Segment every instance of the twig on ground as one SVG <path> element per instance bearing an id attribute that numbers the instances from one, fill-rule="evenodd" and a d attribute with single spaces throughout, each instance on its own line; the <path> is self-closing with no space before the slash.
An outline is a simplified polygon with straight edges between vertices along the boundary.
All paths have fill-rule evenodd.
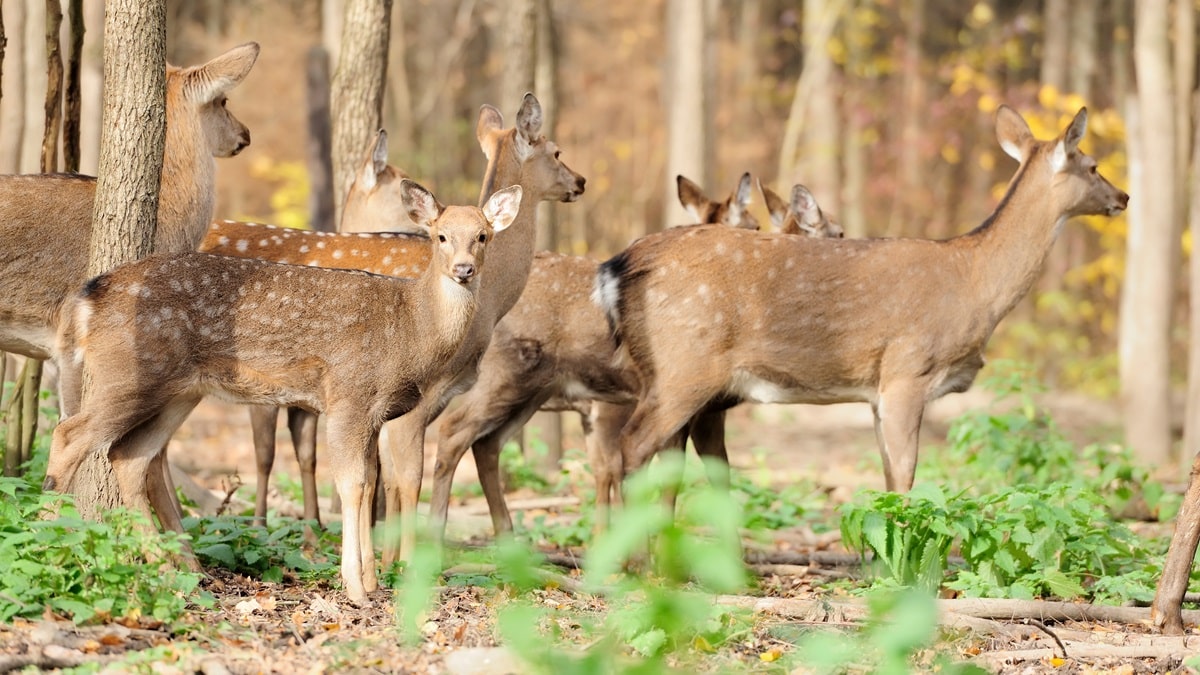
<path id="1" fill-rule="evenodd" d="M 757 576 L 787 576 L 802 577 L 808 575 L 810 567 L 805 565 L 775 564 L 753 564 L 748 566 Z"/>
<path id="2" fill-rule="evenodd" d="M 1172 646 L 1168 645 L 1152 646 L 1148 645 L 1122 646 L 1071 643 L 1072 660 L 1112 657 L 1130 659 L 1157 658 L 1182 658 L 1195 653 L 1195 647 Z M 1005 664 L 1039 660 L 1055 656 L 1056 649 L 1051 648 L 1020 650 L 1002 650 L 982 653 L 973 660 L 977 663 L 998 667 Z"/>
<path id="3" fill-rule="evenodd" d="M 529 571 L 537 576 L 540 582 L 549 585 L 554 585 L 567 592 L 578 594 L 589 593 L 581 582 L 565 575 L 538 568 L 533 568 Z M 446 569 L 442 573 L 443 577 L 459 575 L 484 575 L 496 573 L 497 565 L 476 563 L 463 563 Z"/>
<path id="4" fill-rule="evenodd" d="M 1061 658 L 1065 659 L 1069 658 L 1067 652 L 1065 645 L 1055 632 L 1051 631 L 1043 622 L 1033 618 L 1027 618 L 1022 622 L 1028 625 L 1033 625 L 1049 636 L 1055 641 L 1062 652 Z"/>
<path id="5" fill-rule="evenodd" d="M 216 511 L 217 516 L 223 515 L 237 490 L 241 487 L 242 481 L 239 474 L 235 473 L 229 477 L 229 487 L 225 496 Z"/>

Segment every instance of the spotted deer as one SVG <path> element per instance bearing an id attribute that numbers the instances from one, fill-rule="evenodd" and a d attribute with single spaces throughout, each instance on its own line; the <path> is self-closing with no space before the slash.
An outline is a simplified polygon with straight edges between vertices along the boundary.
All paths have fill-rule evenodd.
<path id="1" fill-rule="evenodd" d="M 45 360 L 55 357 L 55 337 L 65 300 L 88 280 L 87 266 L 96 178 L 74 174 L 0 175 L 0 350 Z M 194 250 L 211 222 L 214 208 L 215 157 L 233 157 L 250 144 L 249 130 L 226 108 L 226 93 L 245 79 L 259 54 L 259 45 L 250 43 L 234 48 L 203 65 L 186 68 L 166 66 L 166 134 L 154 251 L 167 252 Z"/>
<path id="2" fill-rule="evenodd" d="M 399 187 L 408 174 L 388 163 L 387 132 L 380 128 L 356 173 L 344 205 L 339 228 L 340 233 L 369 233 L 357 238 L 242 221 L 223 220 L 212 223 L 199 247 L 200 251 L 239 257 L 252 257 L 284 263 L 362 270 L 399 277 L 416 277 L 427 267 L 430 252 L 427 234 L 417 229 L 406 213 Z M 317 416 L 300 408 L 291 407 L 287 412 L 287 423 L 301 475 L 305 520 L 320 521 L 315 479 Z M 255 523 L 265 524 L 269 479 L 276 453 L 276 426 L 280 408 L 273 406 L 248 406 L 257 467 Z"/>
<path id="3" fill-rule="evenodd" d="M 622 346 L 638 374 L 641 387 L 635 412 L 622 431 L 622 452 L 626 472 L 637 469 L 699 411 L 720 400 L 827 404 L 863 400 L 871 405 L 888 490 L 907 491 L 912 486 L 918 451 L 918 430 L 926 403 L 951 392 L 966 391 L 984 364 L 983 349 L 997 324 L 1031 288 L 1063 223 L 1071 216 L 1093 214 L 1115 215 L 1127 207 L 1129 196 L 1099 175 L 1095 161 L 1077 148 L 1086 131 L 1087 113 L 1082 108 L 1057 140 L 1038 141 L 1018 112 L 1001 105 L 996 120 L 999 145 L 1020 164 L 996 210 L 974 231 L 946 240 L 900 239 L 809 239 L 707 226 L 648 235 L 599 267 L 595 296 L 614 324 Z"/>
<path id="4" fill-rule="evenodd" d="M 481 309 L 471 337 L 464 343 L 464 350 L 483 351 L 495 322 L 506 312 L 525 283 L 533 255 L 534 205 L 543 200 L 574 202 L 584 190 L 585 179 L 562 162 L 558 146 L 540 134 L 542 115 L 540 104 L 532 94 L 525 95 L 514 127 L 504 130 L 502 115 L 491 105 L 481 107 L 476 136 L 488 159 L 480 200 L 484 200 L 499 187 L 518 183 L 524 190 L 523 207 L 511 232 L 497 241 L 492 257 L 497 260 L 483 282 Z M 416 276 L 428 265 L 428 249 L 414 244 L 421 238 L 405 233 L 325 234 L 243 223 L 216 223 L 201 248 L 210 252 L 318 266 L 361 269 L 396 276 Z M 351 204 L 381 204 L 385 181 L 376 179 L 377 198 L 373 201 L 348 199 L 343 229 L 354 212 Z M 266 443 L 257 444 L 260 488 L 268 478 L 271 462 L 261 449 L 267 447 Z M 317 519 L 315 485 L 305 491 L 305 517 Z M 455 359 L 455 374 L 473 367 L 478 356 L 463 352 Z M 302 481 L 308 486 L 315 461 L 301 460 Z M 363 163 L 360 177 L 379 165 L 374 154 Z M 256 438 L 273 435 L 273 425 L 262 424 Z M 443 397 L 457 393 L 457 389 L 441 393 Z M 261 504 L 261 514 L 265 515 L 265 503 Z M 310 417 L 300 412 L 300 420 Z M 421 415 L 430 414 L 422 407 Z"/>
<path id="5" fill-rule="evenodd" d="M 604 315 L 589 299 L 599 262 L 583 257 L 540 252 L 535 256 L 529 282 L 517 304 L 497 326 L 479 367 L 480 379 L 441 420 L 430 510 L 433 521 L 444 531 L 454 472 L 468 448 L 472 449 L 496 533 L 512 530 L 512 524 L 496 467 L 501 446 L 539 410 L 576 410 L 582 415 L 588 461 L 596 482 L 598 525 L 602 527 L 611 499 L 618 499 L 621 470 L 618 434 L 637 400 L 636 373 L 615 359 L 615 350 Z M 678 197 L 685 209 L 700 222 L 756 230 L 760 224 L 749 211 L 751 176 L 746 172 L 729 198 L 721 202 L 710 200 L 698 185 L 683 176 L 677 176 Z M 804 195 L 808 201 L 793 199 L 790 204 L 762 186 L 771 219 L 777 228 L 806 218 L 813 236 L 838 227 L 826 219 L 809 192 L 799 185 L 793 195 Z M 699 415 L 689 430 L 698 453 L 726 461 L 723 408 Z M 728 483 L 727 476 L 714 474 L 714 479 Z M 675 443 L 681 448 L 685 437 Z"/>
<path id="6" fill-rule="evenodd" d="M 496 191 L 482 207 L 444 206 L 418 184 L 404 180 L 400 189 L 413 222 L 430 230 L 431 261 L 419 279 L 401 279 L 356 271 L 306 267 L 199 253 L 155 255 L 92 279 L 76 297 L 59 337 L 64 379 L 79 380 L 85 369 L 93 381 L 78 413 L 64 420 L 54 432 L 45 482 L 46 490 L 70 485 L 75 471 L 89 452 L 107 452 L 125 504 L 149 517 L 151 484 L 162 477 L 150 468 L 153 459 L 199 401 L 209 393 L 239 403 L 300 406 L 328 415 L 328 443 L 335 484 L 344 505 L 341 576 L 349 598 L 360 603 L 377 585 L 370 519 L 380 428 L 385 421 L 410 411 L 467 335 L 477 310 L 485 254 L 494 237 L 514 221 L 523 197 L 520 185 Z M 162 522 L 176 529 L 169 504 L 155 507 Z"/>

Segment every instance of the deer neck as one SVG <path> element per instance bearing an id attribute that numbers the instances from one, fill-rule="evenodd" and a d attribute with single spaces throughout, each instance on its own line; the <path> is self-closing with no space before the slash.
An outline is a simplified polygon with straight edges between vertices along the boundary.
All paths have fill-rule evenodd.
<path id="1" fill-rule="evenodd" d="M 512 185 L 521 184 L 523 193 L 518 213 L 512 224 L 489 244 L 487 256 L 488 264 L 481 276 L 479 319 L 491 322 L 488 331 L 517 303 L 529 276 L 536 244 L 536 216 L 538 204 L 542 201 L 543 195 L 539 188 L 522 174 L 523 158 L 519 157 L 514 130 L 509 130 L 496 146 L 495 161 L 490 163 L 485 175 L 480 201 L 482 205 L 496 191 Z"/>
<path id="2" fill-rule="evenodd" d="M 172 114 L 173 107 L 169 106 L 167 118 L 158 212 L 158 221 L 154 248 L 155 252 L 179 252 L 195 250 L 203 238 L 212 219 L 214 208 L 215 160 L 208 148 L 205 131 L 195 116 Z"/>
<path id="3" fill-rule="evenodd" d="M 479 306 L 480 279 L 476 278 L 467 284 L 459 284 L 441 271 L 446 267 L 446 263 L 435 258 L 417 284 L 408 286 L 412 291 L 408 297 L 415 310 L 410 317 L 399 316 L 399 322 L 428 327 L 418 333 L 419 339 L 426 344 L 415 353 L 422 354 L 431 366 L 443 362 L 455 353 L 472 325 Z M 401 333 L 412 330 L 412 326 L 399 325 Z"/>
<path id="4" fill-rule="evenodd" d="M 1049 253 L 1067 216 L 1056 200 L 1051 172 L 1044 162 L 1035 157 L 1019 167 L 997 209 L 982 225 L 963 237 L 971 252 L 970 269 L 983 306 L 987 306 L 993 327 L 1027 294 L 1039 276 Z"/>

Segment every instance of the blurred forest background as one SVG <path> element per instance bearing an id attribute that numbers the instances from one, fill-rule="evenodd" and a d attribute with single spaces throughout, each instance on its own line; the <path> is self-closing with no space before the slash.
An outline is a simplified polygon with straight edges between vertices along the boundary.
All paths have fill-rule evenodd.
<path id="1" fill-rule="evenodd" d="M 853 236 L 949 237 L 968 231 L 990 214 L 1017 166 L 995 142 L 993 115 L 1000 102 L 1017 108 L 1040 138 L 1055 136 L 1082 105 L 1091 113 L 1084 149 L 1099 160 L 1101 173 L 1132 195 L 1131 209 L 1117 218 L 1080 218 L 1066 225 L 1034 293 L 1000 325 L 987 357 L 1030 361 L 1052 387 L 1121 399 L 1130 443 L 1146 459 L 1161 464 L 1196 454 L 1197 439 L 1176 443 L 1185 421 L 1200 418 L 1200 377 L 1188 374 L 1190 326 L 1200 313 L 1190 310 L 1189 227 L 1200 227 L 1195 184 L 1196 0 L 378 0 L 389 21 L 382 125 L 389 131 L 390 161 L 433 190 L 445 203 L 475 203 L 485 162 L 473 134 L 480 104 L 492 103 L 511 121 L 524 91 L 532 88 L 547 111 L 546 135 L 559 143 L 567 163 L 589 179 L 581 203 L 552 206 L 543 218 L 543 247 L 598 257 L 611 255 L 642 234 L 686 222 L 674 198 L 675 174 L 683 173 L 723 198 L 746 170 L 781 193 L 802 182 Z M 197 64 L 245 40 L 259 41 L 263 54 L 245 83 L 230 94 L 230 106 L 251 130 L 253 144 L 244 154 L 218 164 L 218 216 L 302 227 L 332 228 L 330 181 L 313 179 L 324 146 L 311 132 L 310 116 L 328 115 L 328 83 L 337 71 L 345 0 L 169 0 L 168 60 L 177 65 Z M 45 13 L 48 0 L 5 0 L 2 5 L 5 43 L 0 107 L 0 173 L 37 172 L 46 85 Z M 99 145 L 103 2 L 84 0 L 82 172 L 95 173 Z M 332 161 L 359 163 L 361 150 Z"/>

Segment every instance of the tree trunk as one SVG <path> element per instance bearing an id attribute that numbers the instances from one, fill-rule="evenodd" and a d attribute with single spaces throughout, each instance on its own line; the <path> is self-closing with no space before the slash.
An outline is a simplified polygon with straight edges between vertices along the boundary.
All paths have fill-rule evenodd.
<path id="1" fill-rule="evenodd" d="M 380 127 L 382 119 L 383 88 L 386 80 L 392 0 L 346 0 L 340 53 L 331 89 L 332 156 L 334 183 L 335 219 L 339 223 L 346 196 L 363 153 Z"/>
<path id="2" fill-rule="evenodd" d="M 46 14 L 43 7 L 45 0 L 24 0 L 26 7 L 25 42 L 25 107 L 26 133 L 22 143 L 20 173 L 35 173 L 40 170 L 42 137 L 30 131 L 43 118 L 45 97 L 47 85 L 47 70 L 45 62 L 45 28 Z"/>
<path id="3" fill-rule="evenodd" d="M 925 79 L 922 72 L 922 43 L 925 31 L 925 0 L 908 0 L 908 15 L 905 20 L 905 32 L 902 62 L 903 84 L 899 160 L 899 189 L 895 197 L 887 232 L 888 236 L 904 236 L 916 212 L 926 210 L 930 204 L 930 181 L 921 166 L 921 147 L 924 136 L 923 121 L 927 114 L 925 100 Z"/>
<path id="4" fill-rule="evenodd" d="M 498 101 L 519 101 L 528 92 L 534 91 L 535 80 L 537 8 L 537 0 L 509 0 L 502 4 L 504 14 L 501 20 L 502 33 L 501 50 L 503 57 L 503 68 Z"/>
<path id="5" fill-rule="evenodd" d="M 1142 167 L 1142 180 L 1134 192 L 1141 205 L 1130 215 L 1126 275 L 1122 298 L 1119 354 L 1122 403 L 1127 441 L 1144 462 L 1162 466 L 1171 459 L 1169 375 L 1169 332 L 1174 293 L 1174 272 L 1179 257 L 1176 200 L 1174 111 L 1172 95 L 1169 44 L 1167 38 L 1168 0 L 1149 0 L 1139 3 L 1134 45 L 1140 151 Z"/>
<path id="6" fill-rule="evenodd" d="M 1071 9 L 1069 0 L 1046 0 L 1043 17 L 1043 38 L 1040 80 L 1041 86 L 1051 86 L 1059 92 L 1064 92 L 1068 84 L 1068 62 L 1071 40 Z"/>
<path id="7" fill-rule="evenodd" d="M 1190 340 L 1184 448 L 1193 458 L 1189 484 L 1179 512 L 1176 517 L 1176 525 L 1152 607 L 1152 624 L 1166 634 L 1183 634 L 1182 603 L 1190 578 L 1190 574 L 1200 537 L 1200 256 L 1194 247 L 1189 261 L 1191 287 L 1190 310 Z M 1193 242 L 1200 241 L 1200 203 L 1193 200 L 1190 207 L 1189 224 Z M 1194 194 L 1200 194 L 1200 144 L 1197 145 L 1192 157 L 1191 188 Z M 1200 115 L 1195 122 L 1200 126 Z"/>
<path id="8" fill-rule="evenodd" d="M 664 180 L 662 228 L 687 223 L 687 215 L 677 200 L 675 175 L 681 174 L 704 186 L 710 186 L 709 168 L 706 164 L 708 138 L 704 137 L 711 103 L 706 97 L 706 14 L 709 3 L 690 0 L 668 0 L 666 8 L 667 42 L 666 69 L 663 88 L 667 113 L 667 157 Z"/>
<path id="9" fill-rule="evenodd" d="M 96 275 L 149 254 L 152 250 L 156 226 L 165 134 L 165 55 L 166 21 L 164 0 L 109 0 L 106 6 L 104 30 L 105 56 L 104 62 L 103 135 L 93 216 L 93 231 L 89 255 L 89 275 Z M 121 503 L 108 457 L 94 453 L 83 463 L 71 489 L 81 514 L 91 518 Z"/>
<path id="10" fill-rule="evenodd" d="M 411 155 L 416 145 L 414 136 L 413 93 L 408 77 L 407 50 L 407 36 L 405 30 L 405 17 L 402 3 L 393 7 L 390 43 L 391 63 L 389 69 L 385 115 L 386 127 L 389 132 L 389 146 L 390 152 L 406 157 Z"/>
<path id="11" fill-rule="evenodd" d="M 85 30 L 82 0 L 69 0 L 68 11 L 70 30 L 70 39 L 66 72 L 63 125 L 63 149 L 64 159 L 63 170 L 69 172 L 79 172 L 81 163 L 82 58 L 83 42 Z"/>
<path id="12" fill-rule="evenodd" d="M 306 61 L 307 125 L 308 129 L 306 158 L 309 177 L 309 224 L 312 231 L 333 232 L 338 231 L 338 223 L 335 219 L 335 206 L 331 142 L 329 55 L 323 46 L 317 45 L 309 49 Z"/>
<path id="13" fill-rule="evenodd" d="M 3 80 L 6 86 L 5 95 L 0 101 L 0 173 L 9 174 L 20 172 L 22 147 L 25 123 L 25 39 L 26 9 L 24 0 L 11 1 L 6 3 L 0 3 L 0 12 L 6 25 L 6 58 L 3 65 Z"/>
<path id="14" fill-rule="evenodd" d="M 1070 71 L 1068 75 L 1070 90 L 1081 97 L 1090 104 L 1092 103 L 1093 84 L 1098 66 L 1099 34 L 1099 0 L 1076 0 L 1071 12 L 1070 45 Z"/>

